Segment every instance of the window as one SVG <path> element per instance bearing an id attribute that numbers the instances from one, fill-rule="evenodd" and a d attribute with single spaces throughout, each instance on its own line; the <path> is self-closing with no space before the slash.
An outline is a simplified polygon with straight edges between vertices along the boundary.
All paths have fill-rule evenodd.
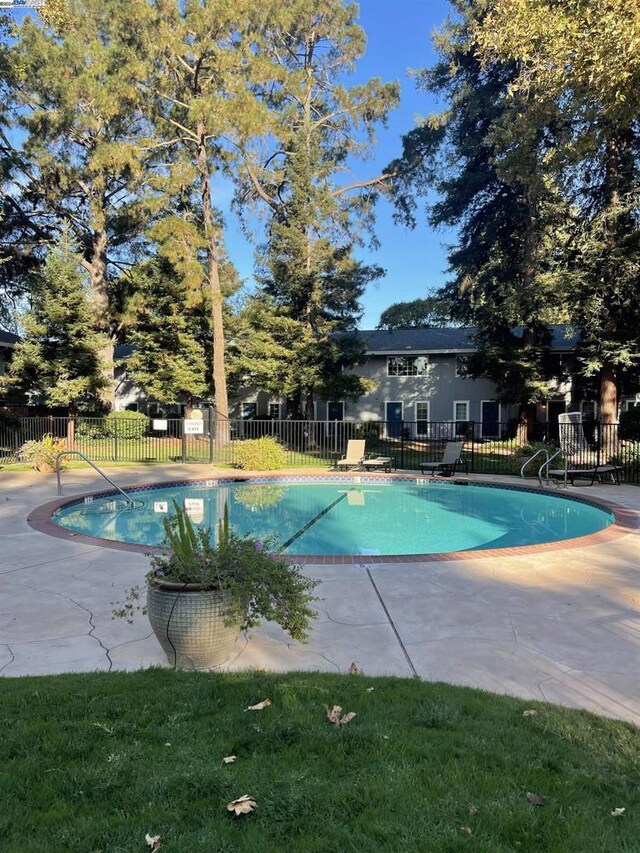
<path id="1" fill-rule="evenodd" d="M 387 376 L 421 376 L 427 374 L 429 362 L 428 356 L 423 355 L 419 356 L 408 356 L 397 355 L 388 357 L 387 368 Z"/>
<path id="2" fill-rule="evenodd" d="M 136 403 L 130 403 L 125 406 L 125 411 L 138 412 L 139 408 L 138 404 Z"/>
<path id="3" fill-rule="evenodd" d="M 595 401 L 586 401 L 582 400 L 580 404 L 580 410 L 582 414 L 583 420 L 595 420 L 597 415 L 597 405 Z"/>
<path id="4" fill-rule="evenodd" d="M 415 403 L 416 426 L 416 436 L 427 436 L 429 431 L 430 409 L 430 405 L 428 401 Z"/>
<path id="5" fill-rule="evenodd" d="M 453 406 L 453 420 L 457 422 L 469 420 L 469 401 L 454 401 Z"/>
<path id="6" fill-rule="evenodd" d="M 269 403 L 268 410 L 268 415 L 269 419 L 276 420 L 281 420 L 280 411 L 280 407 L 282 405 L 278 402 L 273 403 Z"/>
<path id="7" fill-rule="evenodd" d="M 458 377 L 462 377 L 464 378 L 469 376 L 469 356 L 465 355 L 456 355 L 455 375 Z"/>
<path id="8" fill-rule="evenodd" d="M 253 403 L 242 403 L 241 410 L 241 418 L 244 420 L 251 420 L 255 418 L 257 413 L 257 405 L 254 401 Z"/>

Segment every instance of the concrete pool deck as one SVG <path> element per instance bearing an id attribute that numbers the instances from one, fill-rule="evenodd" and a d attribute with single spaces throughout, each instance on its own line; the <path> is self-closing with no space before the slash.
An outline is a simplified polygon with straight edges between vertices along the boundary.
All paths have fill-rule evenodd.
<path id="1" fill-rule="evenodd" d="M 345 672 L 353 660 L 367 674 L 417 675 L 426 679 L 478 687 L 531 700 L 549 700 L 640 724 L 640 527 L 604 541 L 588 542 L 571 548 L 522 553 L 510 548 L 504 554 L 449 561 L 366 563 L 347 565 L 307 564 L 305 572 L 320 580 L 317 621 L 307 646 L 289 642 L 279 627 L 268 624 L 239 639 L 228 669 L 321 670 Z M 55 476 L 0 470 L 0 578 L 4 581 L 0 601 L 0 673 L 4 676 L 51 674 L 74 671 L 121 670 L 168 664 L 143 615 L 132 624 L 112 619 L 112 605 L 130 586 L 142 582 L 149 563 L 144 555 L 51 536 L 32 529 L 27 522 L 29 512 L 56 498 Z M 205 465 L 153 465 L 106 469 L 118 485 L 228 476 Z M 566 494 L 614 501 L 640 523 L 640 487 L 597 485 L 569 487 Z M 64 496 L 102 489 L 106 484 L 93 470 L 75 469 L 63 473 Z M 518 478 L 472 477 L 476 480 L 522 484 Z M 282 472 L 286 476 L 326 473 L 326 469 Z"/>

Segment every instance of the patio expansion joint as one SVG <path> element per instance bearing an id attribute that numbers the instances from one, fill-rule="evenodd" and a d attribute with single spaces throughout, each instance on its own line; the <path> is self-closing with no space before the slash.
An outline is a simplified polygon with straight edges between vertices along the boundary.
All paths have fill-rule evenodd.
<path id="1" fill-rule="evenodd" d="M 104 652 L 109 665 L 107 671 L 112 671 L 113 667 L 113 662 L 110 656 L 110 650 L 102 641 L 98 635 L 93 632 L 97 630 L 97 626 L 93 622 L 94 616 L 93 612 L 79 603 L 69 596 L 63 593 L 31 586 L 24 583 L 21 585 L 33 591 L 55 596 L 68 601 L 77 607 L 88 615 L 88 622 L 90 629 L 85 635 L 97 642 Z"/>
<path id="2" fill-rule="evenodd" d="M 418 673 L 396 626 L 388 610 L 380 592 L 374 580 L 369 568 L 367 566 L 366 571 L 367 575 L 379 600 L 391 628 L 394 633 L 413 676 L 419 677 Z"/>

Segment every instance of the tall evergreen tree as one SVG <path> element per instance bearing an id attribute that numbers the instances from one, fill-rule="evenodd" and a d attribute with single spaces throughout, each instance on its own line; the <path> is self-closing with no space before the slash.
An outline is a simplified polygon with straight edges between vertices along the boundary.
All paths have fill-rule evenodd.
<path id="1" fill-rule="evenodd" d="M 206 306 L 202 300 L 193 304 L 184 282 L 165 258 L 159 257 L 137 264 L 128 274 L 127 288 L 130 292 L 127 308 L 127 341 L 134 346 L 126 364 L 127 376 L 152 398 L 165 403 L 191 403 L 192 398 L 211 394 L 211 376 L 207 354 L 210 343 L 210 327 Z"/>
<path id="2" fill-rule="evenodd" d="M 469 0 L 453 0 L 459 19 L 447 23 L 435 41 L 441 57 L 434 67 L 418 74 L 419 84 L 447 102 L 446 108 L 409 133 L 403 141 L 403 156 L 389 167 L 399 173 L 393 188 L 399 218 L 412 223 L 416 210 L 415 194 L 437 189 L 438 199 L 429 209 L 429 221 L 435 226 L 458 226 L 460 236 L 449 252 L 450 278 L 442 294 L 450 305 L 455 320 L 477 327 L 478 356 L 470 362 L 471 375 L 486 375 L 496 382 L 501 400 L 519 404 L 523 421 L 531 421 L 535 412 L 531 404 L 548 396 L 554 369 L 548 354 L 549 336 L 547 324 L 564 319 L 560 249 L 567 236 L 568 206 L 544 168 L 545 155 L 559 131 L 555 109 L 540 110 L 538 128 L 518 140 L 517 158 L 524 171 L 536 178 L 525 183 L 514 168 L 513 138 L 509 141 L 497 131 L 516 122 L 522 104 L 510 94 L 518 71 L 514 63 L 497 62 L 485 69 L 477 57 L 476 31 L 492 2 Z"/>
<path id="3" fill-rule="evenodd" d="M 221 220 L 216 210 L 214 183 L 219 172 L 229 169 L 239 146 L 247 144 L 249 139 L 268 130 L 264 109 L 252 93 L 251 80 L 265 71 L 257 68 L 255 42 L 260 43 L 262 22 L 268 10 L 257 0 L 230 3 L 225 0 L 202 1 L 158 0 L 152 7 L 145 4 L 142 14 L 149 15 L 141 42 L 141 53 L 146 63 L 142 80 L 145 93 L 145 107 L 154 124 L 154 131 L 150 146 L 166 152 L 167 167 L 164 184 L 158 184 L 159 192 L 180 199 L 178 209 L 172 208 L 154 230 L 155 237 L 193 293 L 205 293 L 211 316 L 212 338 L 212 370 L 216 408 L 219 414 L 218 437 L 223 439 L 228 415 L 228 398 L 225 356 L 225 287 L 222 274 L 224 255 Z M 129 8 L 132 27 L 138 27 L 139 9 Z"/>
<path id="4" fill-rule="evenodd" d="M 568 290 L 572 321 L 582 334 L 581 361 L 585 376 L 597 376 L 600 390 L 600 418 L 611 423 L 617 418 L 617 388 L 621 374 L 640 365 L 640 303 L 637 298 L 640 281 L 638 196 L 640 192 L 640 7 L 636 0 L 567 0 L 561 4 L 549 0 L 493 0 L 491 12 L 477 29 L 478 55 L 487 71 L 499 63 L 511 63 L 518 69 L 512 85 L 513 96 L 521 102 L 519 128 L 529 134 L 540 132 L 540 114 L 553 108 L 561 117 L 565 130 L 547 160 L 547 167 L 565 187 L 578 214 L 570 248 Z M 502 128 L 505 137 L 513 139 L 518 129 Z M 528 185 L 532 177 L 521 170 L 520 179 Z"/>
<path id="5" fill-rule="evenodd" d="M 96 331 L 100 320 L 98 307 L 89 300 L 90 288 L 86 273 L 81 272 L 81 259 L 73 250 L 64 232 L 60 245 L 50 250 L 40 273 L 33 278 L 30 290 L 31 308 L 19 319 L 23 332 L 21 341 L 15 347 L 12 360 L 1 384 L 9 395 L 39 399 L 51 406 L 66 406 L 71 416 L 78 402 L 94 403 L 107 382 L 101 368 L 100 352 L 104 344 L 103 336 Z"/>
<path id="6" fill-rule="evenodd" d="M 19 197 L 16 192 L 16 179 L 20 177 L 24 163 L 11 141 L 13 128 L 12 109 L 15 102 L 15 91 L 19 75 L 10 43 L 15 36 L 15 27 L 6 15 L 0 15 L 0 328 L 15 328 L 17 310 L 28 289 L 29 275 L 40 265 L 40 257 L 37 251 L 37 244 L 42 235 L 40 228 L 32 222 L 29 202 Z"/>
<path id="7" fill-rule="evenodd" d="M 342 81 L 364 51 L 365 36 L 356 22 L 357 8 L 354 4 L 318 4 L 310 0 L 288 4 L 274 4 L 255 54 L 270 68 L 264 83 L 254 83 L 253 91 L 268 111 L 270 134 L 260 147 L 238 144 L 240 174 L 246 176 L 237 198 L 243 206 L 249 199 L 266 207 L 268 240 L 259 257 L 261 292 L 257 314 L 264 319 L 268 308 L 277 315 L 266 325 L 275 336 L 272 346 L 289 349 L 286 373 L 276 372 L 286 391 L 288 417 L 312 416 L 315 396 L 337 399 L 362 394 L 362 382 L 348 371 L 363 355 L 352 332 L 360 315 L 360 299 L 367 283 L 382 275 L 382 269 L 359 262 L 353 256 L 364 229 L 371 225 L 376 195 L 391 177 L 386 174 L 344 182 L 344 174 L 367 154 L 375 140 L 375 130 L 398 101 L 398 85 L 374 79 L 348 88 Z M 270 381 L 257 358 L 252 375 Z"/>
<path id="8" fill-rule="evenodd" d="M 123 22 L 123 4 L 116 0 L 70 0 L 49 5 L 43 12 L 45 26 L 28 17 L 20 29 L 12 54 L 21 74 L 13 91 L 19 126 L 25 136 L 22 150 L 12 152 L 20 159 L 22 191 L 17 201 L 39 246 L 55 241 L 63 228 L 68 229 L 79 246 L 83 264 L 91 280 L 91 297 L 99 311 L 101 328 L 104 333 L 103 369 L 109 380 L 102 392 L 107 402 L 113 403 L 113 343 L 118 331 L 114 311 L 111 280 L 133 260 L 137 242 L 141 240 L 152 211 L 141 191 L 143 170 L 149 170 L 152 153 L 138 144 L 146 125 L 139 110 L 137 34 Z"/>

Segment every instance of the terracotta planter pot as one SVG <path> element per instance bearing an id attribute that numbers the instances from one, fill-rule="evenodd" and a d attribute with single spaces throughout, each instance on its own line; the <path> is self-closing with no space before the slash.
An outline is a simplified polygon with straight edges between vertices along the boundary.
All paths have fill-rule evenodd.
<path id="1" fill-rule="evenodd" d="M 196 584 L 152 583 L 147 587 L 147 611 L 152 628 L 170 663 L 177 668 L 200 669 L 219 666 L 230 657 L 239 631 L 239 625 L 226 626 L 224 619 L 229 598 L 228 593 L 205 589 Z"/>

